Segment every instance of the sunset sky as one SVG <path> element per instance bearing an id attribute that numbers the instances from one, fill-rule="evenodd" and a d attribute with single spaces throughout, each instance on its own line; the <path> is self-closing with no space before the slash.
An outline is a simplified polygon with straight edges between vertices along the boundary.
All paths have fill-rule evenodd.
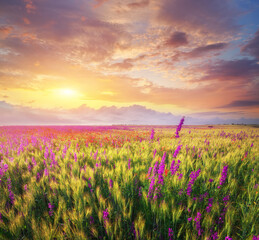
<path id="1" fill-rule="evenodd" d="M 114 124 L 128 123 L 143 124 L 176 124 L 183 115 L 189 117 L 189 124 L 242 122 L 247 123 L 259 123 L 259 1 L 254 0 L 78 0 L 1 0 L 0 5 L 0 125 L 13 124 Z"/>

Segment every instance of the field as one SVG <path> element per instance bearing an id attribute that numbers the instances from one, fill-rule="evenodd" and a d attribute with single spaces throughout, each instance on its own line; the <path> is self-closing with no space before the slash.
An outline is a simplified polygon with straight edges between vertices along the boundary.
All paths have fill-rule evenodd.
<path id="1" fill-rule="evenodd" d="M 0 239 L 169 239 L 179 240 L 188 239 L 231 239 L 236 240 L 251 239 L 259 239 L 258 175 L 259 150 L 258 145 L 259 129 L 247 126 L 185 126 L 176 133 L 177 126 L 158 127 L 134 126 L 84 127 L 85 126 L 39 127 L 0 127 Z"/>

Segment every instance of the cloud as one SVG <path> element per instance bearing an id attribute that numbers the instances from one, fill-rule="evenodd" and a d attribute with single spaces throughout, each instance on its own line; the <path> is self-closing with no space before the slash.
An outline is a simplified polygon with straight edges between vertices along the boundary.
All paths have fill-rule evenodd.
<path id="1" fill-rule="evenodd" d="M 199 79 L 195 80 L 193 80 L 194 82 L 199 81 L 197 82 L 204 81 L 212 81 L 210 80 L 221 82 L 225 82 L 232 81 L 236 83 L 239 82 L 239 83 L 248 84 L 248 83 L 259 79 L 259 65 L 256 60 L 246 59 L 238 59 L 236 60 L 220 60 L 215 63 L 210 64 L 203 67 L 200 69 L 204 72 L 205 72 L 204 76 Z"/>
<path id="2" fill-rule="evenodd" d="M 235 5 L 228 1 L 224 1 L 212 0 L 208 1 L 200 0 L 192 1 L 194 0 L 163 0 L 160 5 L 160 9 L 158 15 L 158 19 L 163 22 L 175 27 L 183 29 L 187 29 L 193 31 L 197 30 L 203 34 L 213 33 L 217 34 L 228 33 L 236 31 L 239 27 L 235 21 L 235 17 L 237 16 L 237 11 Z"/>
<path id="3" fill-rule="evenodd" d="M 107 1 L 109 0 L 95 0 L 97 3 L 93 6 L 95 7 L 99 7 Z"/>
<path id="4" fill-rule="evenodd" d="M 185 54 L 186 57 L 191 58 L 199 57 L 203 55 L 208 53 L 209 52 L 215 51 L 222 50 L 229 44 L 226 43 L 214 43 L 216 44 L 211 44 L 204 46 L 194 48 L 193 50 Z"/>
<path id="5" fill-rule="evenodd" d="M 148 0 L 141 0 L 143 1 L 135 2 L 134 2 L 127 4 L 128 7 L 132 9 L 136 9 L 146 7 L 148 6 L 150 1 Z"/>
<path id="6" fill-rule="evenodd" d="M 117 70 L 119 71 L 130 70 L 134 67 L 136 63 L 140 61 L 145 60 L 148 56 L 147 54 L 143 54 L 133 58 L 127 58 L 122 61 L 123 62 L 118 62 L 110 64 L 104 64 L 103 66 L 108 69 Z"/>
<path id="7" fill-rule="evenodd" d="M 259 60 L 259 29 L 258 29 L 254 36 L 251 40 L 249 40 L 247 44 L 242 47 L 241 50 L 243 52 L 249 53 L 251 55 L 255 57 Z"/>
<path id="8" fill-rule="evenodd" d="M 132 105 L 128 107 L 124 107 L 118 108 L 114 106 L 101 108 L 96 110 L 83 105 L 78 108 L 68 110 L 58 109 L 49 110 L 24 107 L 17 105 L 12 105 L 0 100 L 1 117 L 0 122 L 1 125 L 62 125 L 66 124 L 79 125 L 100 125 L 123 124 L 133 124 L 166 125 L 174 125 L 178 124 L 180 119 L 183 116 L 177 116 L 170 113 L 159 112 L 140 105 Z M 232 123 L 232 122 L 239 123 L 258 123 L 259 119 L 246 119 L 248 118 L 239 119 L 204 118 L 196 114 L 195 118 L 191 115 L 186 117 L 185 124 L 209 124 Z"/>
<path id="9" fill-rule="evenodd" d="M 173 32 L 170 37 L 166 42 L 166 46 L 173 47 L 177 47 L 181 46 L 186 45 L 188 44 L 187 35 L 185 32 L 181 32 L 177 31 L 175 32 Z"/>
<path id="10" fill-rule="evenodd" d="M 1 38 L 5 38 L 13 31 L 13 27 L 11 26 L 0 26 L 0 40 Z"/>
<path id="11" fill-rule="evenodd" d="M 235 108 L 239 107 L 237 108 L 242 107 L 255 107 L 253 106 L 259 107 L 259 99 L 258 101 L 250 100 L 236 100 L 238 101 L 234 101 L 221 107 L 218 108 Z"/>
<path id="12" fill-rule="evenodd" d="M 177 52 L 172 58 L 172 59 L 174 62 L 179 61 L 183 59 L 192 59 L 201 57 L 206 56 L 209 54 L 214 53 L 218 54 L 218 52 L 226 48 L 229 45 L 226 43 L 222 42 L 220 43 L 210 44 L 203 46 L 193 48 L 191 51 L 187 52 Z"/>

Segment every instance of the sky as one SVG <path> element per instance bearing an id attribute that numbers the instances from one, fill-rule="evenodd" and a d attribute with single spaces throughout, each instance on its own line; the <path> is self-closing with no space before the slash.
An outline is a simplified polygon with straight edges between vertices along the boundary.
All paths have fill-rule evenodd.
<path id="1" fill-rule="evenodd" d="M 259 123 L 259 1 L 255 0 L 84 0 L 1 0 L 0 5 L 0 125 L 67 124 L 89 124 L 93 125 L 118 124 L 176 124 L 183 115 L 189 124 L 244 123 Z"/>

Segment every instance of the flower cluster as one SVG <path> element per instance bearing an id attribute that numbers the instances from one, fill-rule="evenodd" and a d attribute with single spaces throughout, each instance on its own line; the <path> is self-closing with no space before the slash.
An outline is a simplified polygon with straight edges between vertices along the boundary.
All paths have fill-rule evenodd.
<path id="1" fill-rule="evenodd" d="M 113 180 L 111 179 L 110 178 L 109 183 L 110 188 L 113 188 Z"/>
<path id="2" fill-rule="evenodd" d="M 200 212 L 197 212 L 197 215 L 194 219 L 194 220 L 196 223 L 196 229 L 198 232 L 198 234 L 200 237 L 203 231 L 201 228 L 201 223 L 200 225 L 201 217 L 202 216 Z"/>
<path id="3" fill-rule="evenodd" d="M 170 171 L 171 169 L 171 175 L 173 176 L 179 169 L 179 165 L 181 162 L 179 159 L 177 164 L 175 164 L 175 160 L 173 160 L 171 164 Z"/>
<path id="4" fill-rule="evenodd" d="M 154 136 L 155 132 L 153 128 L 152 127 L 150 138 L 152 141 L 154 138 Z"/>
<path id="5" fill-rule="evenodd" d="M 181 130 L 182 126 L 184 122 L 184 117 L 183 117 L 180 122 L 176 130 L 176 136 L 174 137 L 179 138 L 179 133 Z"/>
<path id="6" fill-rule="evenodd" d="M 1 179 L 4 175 L 5 173 L 8 169 L 8 165 L 6 164 L 5 164 L 1 166 L 0 169 L 0 182 L 1 184 Z"/>
<path id="7" fill-rule="evenodd" d="M 164 153 L 159 166 L 158 173 L 158 177 L 157 186 L 155 190 L 154 199 L 158 199 L 156 198 L 161 197 L 161 189 L 164 184 L 164 178 L 163 173 L 164 175 L 165 166 L 166 152 Z"/>
<path id="8" fill-rule="evenodd" d="M 211 210 L 212 205 L 213 201 L 213 198 L 209 198 L 208 201 L 208 206 L 206 207 L 206 211 L 209 213 Z"/>
<path id="9" fill-rule="evenodd" d="M 179 152 L 181 149 L 182 145 L 179 145 L 176 149 L 173 155 L 173 158 L 176 158 L 179 153 Z"/>
<path id="10" fill-rule="evenodd" d="M 9 177 L 7 180 L 8 185 L 8 189 L 9 193 L 10 202 L 13 206 L 14 203 L 14 199 L 15 201 L 14 195 L 12 191 L 11 179 Z"/>
<path id="11" fill-rule="evenodd" d="M 103 215 L 104 225 L 106 222 L 109 218 L 108 219 L 109 215 L 108 209 L 106 209 L 103 211 Z"/>
<path id="12" fill-rule="evenodd" d="M 132 168 L 131 167 L 131 159 L 129 157 L 128 164 L 128 169 Z"/>
<path id="13" fill-rule="evenodd" d="M 48 203 L 49 212 L 49 216 L 52 216 L 53 215 L 53 211 L 54 205 L 53 205 L 50 203 Z"/>
<path id="14" fill-rule="evenodd" d="M 155 182 L 155 177 L 153 176 L 151 180 L 148 193 L 147 197 L 150 201 L 153 197 L 154 188 Z"/>
<path id="15" fill-rule="evenodd" d="M 220 180 L 220 185 L 223 185 L 227 178 L 228 166 L 229 165 L 227 165 L 223 167 Z M 220 188 L 220 186 L 217 187 Z"/>
<path id="16" fill-rule="evenodd" d="M 173 232 L 172 228 L 169 228 L 168 230 L 168 234 L 169 240 L 173 240 Z"/>
<path id="17" fill-rule="evenodd" d="M 187 186 L 186 192 L 188 193 L 186 194 L 190 196 L 192 191 L 192 186 L 199 175 L 199 174 L 201 170 L 199 169 L 195 172 L 191 172 L 190 176 L 191 180 L 189 182 Z"/>

